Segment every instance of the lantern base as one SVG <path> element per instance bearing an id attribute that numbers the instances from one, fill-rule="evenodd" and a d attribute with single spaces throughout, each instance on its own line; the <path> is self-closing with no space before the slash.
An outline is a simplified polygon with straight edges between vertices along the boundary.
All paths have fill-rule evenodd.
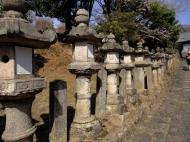
<path id="1" fill-rule="evenodd" d="M 80 123 L 74 122 L 72 123 L 70 132 L 73 137 L 79 137 L 84 139 L 87 138 L 95 138 L 99 135 L 102 130 L 102 128 L 101 123 L 97 120 L 93 120 L 93 121 L 85 123 Z"/>

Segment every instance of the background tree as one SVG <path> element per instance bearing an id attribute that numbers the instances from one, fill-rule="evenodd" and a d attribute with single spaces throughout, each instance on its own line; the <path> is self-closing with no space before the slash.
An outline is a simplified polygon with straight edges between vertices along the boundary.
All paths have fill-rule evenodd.
<path id="1" fill-rule="evenodd" d="M 106 16 L 106 21 L 102 21 L 96 28 L 97 32 L 100 32 L 106 34 L 112 33 L 116 36 L 116 40 L 121 43 L 123 39 L 127 39 L 129 41 L 133 41 L 136 37 L 135 38 L 136 34 L 137 28 L 135 23 L 133 19 L 134 15 L 135 14 L 131 12 L 127 12 L 113 11 L 113 12 Z"/>
<path id="2" fill-rule="evenodd" d="M 91 13 L 93 7 L 94 1 L 95 0 L 33 0 L 31 1 L 34 8 L 34 10 L 38 12 L 38 15 L 43 15 L 52 17 L 56 17 L 57 18 L 61 21 L 66 23 L 66 27 L 67 31 L 69 31 L 74 23 L 73 24 L 74 20 L 75 14 L 78 8 L 84 8 L 90 11 L 88 12 Z"/>
<path id="3" fill-rule="evenodd" d="M 130 13 L 132 12 L 134 16 L 133 18 L 129 18 L 134 21 L 138 30 L 138 35 L 140 36 L 135 36 L 141 38 L 145 40 L 148 44 L 154 48 L 157 46 L 166 47 L 164 46 L 174 45 L 174 44 L 178 37 L 179 33 L 179 27 L 177 26 L 177 22 L 175 16 L 175 11 L 162 4 L 158 2 L 151 2 L 148 0 L 119 0 L 115 1 L 113 0 L 113 4 L 109 3 L 108 7 L 105 2 L 105 5 L 106 9 L 111 8 L 107 11 L 104 10 L 104 13 L 108 15 L 112 15 L 113 11 L 120 11 L 120 13 Z M 118 24 L 118 26 L 121 26 L 120 29 L 127 28 L 127 25 L 122 27 L 123 26 Z M 108 20 L 104 20 L 106 24 L 110 22 L 109 18 L 106 19 Z M 104 32 L 105 30 L 105 24 L 100 23 L 100 27 L 102 24 L 104 27 Z M 109 26 L 106 28 L 110 28 L 110 24 Z M 110 9 L 111 13 L 108 12 Z M 119 21 L 119 23 L 121 22 L 123 21 Z M 130 25 L 128 28 L 130 29 Z M 116 31 L 113 32 L 117 33 Z M 139 38 L 136 39 L 139 40 Z M 105 16 L 108 17 L 110 16 Z"/>

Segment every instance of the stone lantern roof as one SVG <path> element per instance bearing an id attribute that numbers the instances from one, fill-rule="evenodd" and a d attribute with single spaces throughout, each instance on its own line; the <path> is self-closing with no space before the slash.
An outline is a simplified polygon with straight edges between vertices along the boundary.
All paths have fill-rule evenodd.
<path id="1" fill-rule="evenodd" d="M 157 54 L 156 52 L 155 56 L 157 59 L 161 59 L 162 57 L 161 53 L 161 49 L 162 48 L 158 47 L 156 49 Z"/>
<path id="2" fill-rule="evenodd" d="M 154 49 L 152 49 L 151 54 L 151 58 L 152 60 L 156 60 L 157 58 L 156 54 L 156 50 Z"/>
<path id="3" fill-rule="evenodd" d="M 174 54 L 174 53 L 171 48 L 165 48 L 166 53 L 170 55 Z"/>
<path id="4" fill-rule="evenodd" d="M 4 10 L 1 18 L 0 19 L 0 45 L 16 45 L 28 47 L 33 48 L 45 48 L 50 46 L 56 39 L 56 34 L 54 31 L 50 30 L 49 29 L 43 32 L 38 31 L 30 22 L 25 19 L 25 15 L 26 13 L 29 9 L 29 5 L 27 1 L 23 0 L 0 0 L 0 5 L 2 5 Z"/>
<path id="5" fill-rule="evenodd" d="M 116 44 L 115 36 L 115 34 L 114 36 L 111 32 L 110 34 L 106 36 L 107 37 L 103 39 L 103 43 L 104 43 L 99 50 L 101 52 L 124 52 L 123 47 L 122 49 L 122 45 L 121 47 L 117 42 Z"/>
<path id="6" fill-rule="evenodd" d="M 147 46 L 145 46 L 144 50 L 147 52 L 145 56 L 152 56 L 153 54 L 153 53 L 149 51 L 149 47 Z"/>
<path id="7" fill-rule="evenodd" d="M 136 67 L 145 67 L 151 65 L 149 63 L 145 62 L 144 58 L 145 60 L 145 55 L 149 53 L 147 50 L 143 49 L 143 43 L 142 42 L 138 42 L 137 44 L 137 48 L 135 49 L 133 53 L 135 56 L 135 58 L 139 58 L 140 56 L 140 60 L 135 61 L 135 63 L 134 63 Z"/>
<path id="8" fill-rule="evenodd" d="M 143 43 L 142 42 L 138 42 L 137 44 L 137 48 L 135 48 L 134 53 L 134 54 L 138 55 L 147 54 L 149 52 L 147 50 L 143 49 Z"/>
<path id="9" fill-rule="evenodd" d="M 124 56 L 124 60 L 123 59 L 122 66 L 126 69 L 130 69 L 134 68 L 134 63 L 133 65 L 132 60 L 130 54 L 131 56 L 134 51 L 134 49 L 133 48 L 129 46 L 128 41 L 123 41 L 122 46 L 124 53 L 123 51 Z M 127 61 L 128 60 L 126 64 L 126 61 L 123 61 L 125 60 L 125 56 L 129 56 L 128 57 Z"/>
<path id="10" fill-rule="evenodd" d="M 128 41 L 123 41 L 122 45 L 123 51 L 124 49 L 124 54 L 131 54 L 134 50 L 131 46 L 130 48 Z"/>
<path id="11" fill-rule="evenodd" d="M 76 14 L 75 21 L 77 25 L 76 27 L 74 26 L 70 32 L 64 40 L 65 41 L 70 43 L 75 44 L 74 56 L 73 61 L 71 64 L 69 64 L 68 68 L 71 73 L 78 74 L 91 74 L 95 73 L 100 69 L 100 65 L 94 61 L 94 46 L 91 45 L 96 45 L 99 43 L 101 43 L 101 40 L 102 38 L 98 36 L 98 34 L 93 29 L 89 27 L 89 14 L 87 10 L 83 9 L 79 9 Z M 82 58 L 83 59 L 78 59 L 78 58 Z"/>
<path id="12" fill-rule="evenodd" d="M 73 26 L 72 29 L 69 34 L 64 41 L 73 43 L 74 42 L 81 42 L 85 41 L 92 44 L 96 44 L 100 43 L 102 39 L 96 32 L 93 28 L 89 27 L 89 12 L 87 10 L 83 9 L 79 9 L 76 14 L 75 21 L 77 25 L 78 26 Z"/>

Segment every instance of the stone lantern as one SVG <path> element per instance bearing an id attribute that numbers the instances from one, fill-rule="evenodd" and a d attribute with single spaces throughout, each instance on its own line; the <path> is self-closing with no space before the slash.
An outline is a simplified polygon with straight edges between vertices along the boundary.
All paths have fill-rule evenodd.
<path id="1" fill-rule="evenodd" d="M 124 75 L 125 80 L 124 87 L 122 88 L 124 92 L 124 96 L 125 102 L 128 107 L 127 106 L 127 110 L 130 111 L 131 107 L 131 104 L 135 104 L 138 100 L 138 97 L 136 93 L 136 89 L 134 87 L 134 83 L 132 75 L 132 72 L 134 68 L 134 65 L 132 61 L 132 54 L 134 51 L 134 49 L 133 48 L 129 46 L 128 41 L 123 41 L 122 47 L 124 51 L 123 54 L 123 60 L 122 65 L 124 69 Z"/>
<path id="2" fill-rule="evenodd" d="M 47 48 L 54 42 L 56 38 L 56 34 L 51 30 L 47 30 L 43 32 L 38 32 L 33 25 L 24 18 L 27 11 L 29 7 L 28 3 L 24 0 L 1 0 L 0 5 L 3 6 L 3 13 L 0 19 L 0 83 L 0 100 L 3 105 L 5 109 L 6 119 L 6 124 L 5 129 L 3 133 L 2 138 L 5 142 L 32 142 L 33 136 L 36 130 L 36 125 L 33 125 L 31 114 L 31 106 L 36 94 L 42 91 L 45 86 L 45 78 L 35 77 L 33 70 L 33 63 L 34 49 L 39 48 Z"/>
<path id="3" fill-rule="evenodd" d="M 147 51 L 143 49 L 143 47 L 142 42 L 138 42 L 140 43 L 137 43 L 137 47 L 135 51 L 134 52 L 135 59 L 134 63 L 135 65 L 134 76 L 135 86 L 137 90 L 137 92 L 139 95 L 144 94 L 145 90 L 145 70 L 144 70 L 148 65 L 145 61 L 145 56 L 147 53 Z"/>
<path id="4" fill-rule="evenodd" d="M 107 94 L 106 113 L 109 114 L 123 114 L 123 113 L 125 110 L 125 108 L 123 96 L 122 97 L 119 93 L 119 71 L 120 71 L 122 67 L 120 63 L 119 53 L 124 51 L 123 50 L 122 47 L 118 44 L 116 42 L 115 37 L 113 34 L 109 34 L 103 41 L 104 43 L 103 45 L 99 51 L 104 53 L 105 55 L 105 59 L 104 61 L 105 67 L 107 71 Z"/>
<path id="5" fill-rule="evenodd" d="M 93 74 L 97 73 L 100 68 L 100 65 L 95 62 L 94 59 L 94 51 L 95 45 L 102 41 L 98 37 L 95 31 L 89 27 L 89 12 L 84 9 L 79 9 L 76 14 L 75 20 L 77 24 L 77 26 L 72 28 L 72 29 L 67 37 L 66 41 L 72 43 L 74 47 L 73 48 L 73 59 L 72 63 L 68 66 L 69 71 L 74 74 L 76 75 L 76 103 L 75 114 L 73 122 L 71 126 L 71 135 L 75 136 L 86 137 L 96 137 L 102 129 L 100 123 L 95 117 L 95 116 L 91 114 L 91 98 L 92 96 L 90 88 L 91 88 L 91 78 Z"/>

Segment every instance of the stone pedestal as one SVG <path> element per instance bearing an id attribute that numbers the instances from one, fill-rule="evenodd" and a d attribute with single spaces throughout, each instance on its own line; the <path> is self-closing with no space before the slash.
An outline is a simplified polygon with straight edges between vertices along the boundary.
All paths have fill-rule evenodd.
<path id="1" fill-rule="evenodd" d="M 32 124 L 31 109 L 33 99 L 24 99 L 26 100 L 22 100 L 11 102 L 4 102 L 6 117 L 6 125 L 4 133 L 3 131 L 2 139 L 6 142 L 33 142 L 33 134 L 34 134 L 36 130 L 36 126 Z"/>

